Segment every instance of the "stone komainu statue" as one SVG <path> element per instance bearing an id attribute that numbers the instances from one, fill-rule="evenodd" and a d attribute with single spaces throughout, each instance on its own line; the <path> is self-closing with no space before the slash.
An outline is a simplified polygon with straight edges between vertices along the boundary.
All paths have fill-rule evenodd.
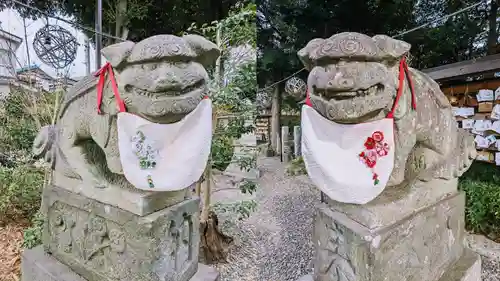
<path id="1" fill-rule="evenodd" d="M 327 39 L 312 39 L 298 54 L 301 60 L 310 73 L 308 79 L 308 90 L 312 107 L 324 117 L 337 123 L 350 124 L 362 123 L 382 119 L 391 110 L 398 88 L 399 62 L 410 50 L 410 44 L 382 35 L 371 37 L 362 34 L 349 32 L 334 35 Z M 458 177 L 469 168 L 476 154 L 475 146 L 472 136 L 462 129 L 458 128 L 449 102 L 437 83 L 427 75 L 415 69 L 409 69 L 416 96 L 416 110 L 411 109 L 410 88 L 405 81 L 404 92 L 394 114 L 395 126 L 394 130 L 395 148 L 394 167 L 387 186 L 397 186 L 416 179 L 426 181 L 436 178 L 449 179 Z"/>
<path id="2" fill-rule="evenodd" d="M 214 63 L 220 52 L 216 45 L 200 36 L 188 35 L 181 37 L 170 35 L 157 35 L 136 43 L 128 41 L 108 46 L 101 52 L 113 68 L 120 95 L 125 104 L 127 111 L 155 123 L 170 123 L 178 121 L 195 109 L 204 96 L 208 94 L 208 75 L 205 67 Z M 111 84 L 108 79 L 104 86 L 101 110 L 101 115 L 97 111 L 97 92 L 96 87 L 99 77 L 91 75 L 84 78 L 67 91 L 60 105 L 56 125 L 43 127 L 34 142 L 34 152 L 36 156 L 43 157 L 50 163 L 57 173 L 67 177 L 80 179 L 85 183 L 98 187 L 104 187 L 111 183 L 125 185 L 118 149 L 116 117 L 118 112 Z"/>

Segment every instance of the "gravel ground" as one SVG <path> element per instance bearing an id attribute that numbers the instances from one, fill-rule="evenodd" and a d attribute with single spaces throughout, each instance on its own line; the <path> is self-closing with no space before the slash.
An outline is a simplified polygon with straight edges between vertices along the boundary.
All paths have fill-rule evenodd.
<path id="1" fill-rule="evenodd" d="M 257 209 L 249 218 L 242 221 L 232 222 L 226 217 L 221 217 L 224 221 L 222 230 L 236 238 L 235 244 L 231 247 L 227 264 L 221 264 L 217 266 L 221 276 L 221 281 L 249 280 L 256 281 L 294 281 L 309 272 L 312 253 L 311 235 L 314 206 L 319 200 L 319 192 L 300 177 L 296 178 L 285 177 L 283 165 L 275 158 L 266 158 L 259 162 L 259 169 L 262 173 L 255 199 L 257 203 Z"/>
<path id="2" fill-rule="evenodd" d="M 482 281 L 500 281 L 500 260 L 495 260 L 482 257 Z"/>
<path id="3" fill-rule="evenodd" d="M 257 193 L 253 198 L 257 201 L 257 209 L 249 218 L 242 221 L 233 221 L 230 216 L 219 215 L 222 222 L 221 230 L 235 238 L 235 243 L 231 246 L 228 257 L 228 263 L 215 265 L 220 273 L 220 281 L 295 281 L 311 271 L 311 261 L 313 248 L 311 236 L 313 219 L 314 205 L 320 201 L 319 191 L 310 183 L 306 176 L 292 177 L 285 176 L 284 167 L 277 158 L 265 158 L 259 160 L 259 168 L 262 172 Z M 500 281 L 500 260 L 483 258 L 482 262 L 483 266 L 483 281 Z M 226 196 L 229 201 L 234 201 L 238 195 L 234 191 Z M 218 194 L 217 201 L 224 201 L 225 194 Z M 241 197 L 242 200 L 249 197 Z"/>

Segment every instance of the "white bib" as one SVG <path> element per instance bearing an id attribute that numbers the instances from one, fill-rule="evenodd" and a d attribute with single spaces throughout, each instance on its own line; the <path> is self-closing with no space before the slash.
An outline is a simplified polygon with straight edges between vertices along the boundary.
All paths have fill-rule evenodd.
<path id="1" fill-rule="evenodd" d="M 383 191 L 393 170 L 394 160 L 393 118 L 386 118 L 374 122 L 351 125 L 338 124 L 323 117 L 310 106 L 304 105 L 302 109 L 301 119 L 302 133 L 302 152 L 307 172 L 313 183 L 324 193 L 333 200 L 345 203 L 364 204 L 372 200 Z"/>
<path id="2" fill-rule="evenodd" d="M 385 188 L 394 168 L 394 151 L 395 147 L 394 134 L 394 113 L 403 92 L 403 84 L 406 76 L 411 91 L 412 109 L 416 110 L 416 96 L 406 59 L 403 57 L 400 62 L 399 69 L 399 86 L 393 106 L 386 118 L 372 122 L 356 124 L 338 124 L 325 118 L 312 108 L 309 93 L 307 93 L 306 104 L 302 108 L 301 118 L 302 134 L 302 154 L 307 172 L 313 183 L 324 193 L 333 200 L 345 203 L 360 204 L 365 204 L 376 198 Z"/>
<path id="3" fill-rule="evenodd" d="M 181 121 L 170 124 L 161 124 L 153 123 L 135 115 L 125 112 L 118 113 L 117 125 L 118 131 L 118 144 L 121 162 L 126 179 L 138 189 L 154 191 L 172 191 L 184 189 L 198 181 L 205 169 L 210 153 L 212 133 L 212 104 L 210 99 L 203 99 L 194 111 L 185 116 Z"/>

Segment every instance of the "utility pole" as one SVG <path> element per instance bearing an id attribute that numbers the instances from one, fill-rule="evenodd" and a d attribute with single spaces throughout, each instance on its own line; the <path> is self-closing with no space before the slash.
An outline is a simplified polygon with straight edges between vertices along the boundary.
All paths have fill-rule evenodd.
<path id="1" fill-rule="evenodd" d="M 96 11 L 96 21 L 95 26 L 96 32 L 95 36 L 96 40 L 96 69 L 100 69 L 101 65 L 101 59 L 102 39 L 102 0 L 97 0 Z"/>
<path id="2" fill-rule="evenodd" d="M 89 75 L 91 71 L 90 58 L 90 41 L 86 36 L 85 41 L 85 59 L 86 71 L 86 75 Z"/>
<path id="3" fill-rule="evenodd" d="M 31 68 L 31 63 L 30 58 L 29 49 L 27 37 L 27 29 L 26 20 L 23 16 L 24 37 L 26 46 L 27 61 L 28 67 L 28 72 L 27 72 L 29 76 L 28 75 L 29 83 L 29 87 L 32 87 L 32 79 L 31 74 L 29 70 L 30 66 Z"/>

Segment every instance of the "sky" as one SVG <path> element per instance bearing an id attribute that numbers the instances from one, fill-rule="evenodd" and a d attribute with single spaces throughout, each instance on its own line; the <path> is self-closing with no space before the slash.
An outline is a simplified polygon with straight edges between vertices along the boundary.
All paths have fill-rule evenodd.
<path id="1" fill-rule="evenodd" d="M 1 27 L 3 30 L 23 38 L 23 42 L 17 51 L 16 55 L 21 65 L 17 65 L 16 68 L 20 68 L 28 65 L 27 46 L 29 51 L 30 63 L 39 65 L 43 70 L 53 77 L 57 77 L 58 71 L 54 68 L 43 63 L 37 56 L 33 48 L 33 40 L 37 31 L 44 27 L 46 23 L 45 19 L 40 19 L 35 21 L 31 20 L 26 20 L 27 28 L 27 35 L 28 45 L 24 40 L 24 29 L 22 17 L 13 9 L 6 9 L 0 13 Z M 78 48 L 76 59 L 66 68 L 58 72 L 63 74 L 68 73 L 70 77 L 74 78 L 84 76 L 86 75 L 85 54 L 85 49 L 84 45 L 85 35 L 81 32 L 70 25 L 54 19 L 49 19 L 49 24 L 53 24 L 58 25 L 64 28 L 74 35 L 80 45 Z M 91 46 L 90 53 L 91 71 L 95 71 L 95 49 Z M 106 60 L 102 59 L 103 63 Z M 65 19 L 70 20 L 70 18 L 66 18 Z"/>

